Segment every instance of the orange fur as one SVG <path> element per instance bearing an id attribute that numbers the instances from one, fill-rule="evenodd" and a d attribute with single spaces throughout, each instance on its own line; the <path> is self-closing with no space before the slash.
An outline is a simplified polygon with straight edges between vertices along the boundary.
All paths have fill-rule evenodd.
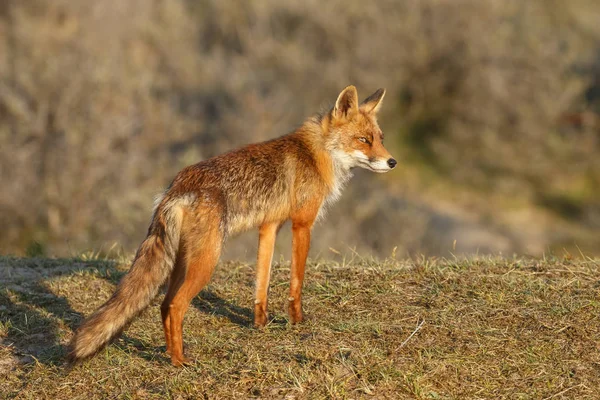
<path id="1" fill-rule="evenodd" d="M 379 172 L 387 172 L 397 164 L 383 145 L 383 135 L 377 124 L 376 115 L 385 92 L 381 88 L 359 105 L 356 89 L 351 85 L 340 93 L 334 107 L 328 114 L 311 118 L 293 133 L 267 142 L 250 145 L 188 167 L 181 171 L 158 202 L 147 237 L 137 254 L 129 274 L 122 280 L 114 295 L 79 327 L 71 343 L 70 359 L 77 361 L 91 356 L 119 334 L 131 320 L 149 304 L 162 284 L 170 277 L 166 296 L 160 308 L 168 353 L 174 366 L 185 364 L 182 329 L 184 315 L 191 301 L 208 282 L 218 261 L 223 243 L 227 237 L 251 228 L 259 227 L 255 311 L 255 326 L 261 327 L 268 323 L 267 298 L 271 264 L 276 235 L 280 226 L 288 219 L 292 222 L 292 260 L 288 311 L 292 323 L 302 322 L 301 296 L 312 226 L 326 206 L 338 198 L 344 185 L 351 176 L 351 169 L 357 166 Z"/>

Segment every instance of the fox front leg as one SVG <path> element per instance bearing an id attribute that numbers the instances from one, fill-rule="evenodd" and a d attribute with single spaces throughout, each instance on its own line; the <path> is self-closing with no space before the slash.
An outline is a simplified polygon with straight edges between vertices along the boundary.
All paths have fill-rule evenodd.
<path id="1" fill-rule="evenodd" d="M 305 266 L 310 244 L 311 230 L 310 224 L 306 224 L 293 222 L 292 230 L 293 234 L 292 245 L 292 260 L 291 271 L 290 292 L 288 308 L 291 323 L 294 324 L 301 322 L 303 320 L 301 300 L 302 288 L 305 270 Z"/>
<path id="2" fill-rule="evenodd" d="M 268 289 L 269 285 L 272 260 L 276 236 L 279 224 L 275 223 L 270 223 L 261 225 L 259 232 L 259 247 L 257 261 L 254 318 L 254 327 L 264 327 L 267 323 L 268 319 L 267 304 Z"/>

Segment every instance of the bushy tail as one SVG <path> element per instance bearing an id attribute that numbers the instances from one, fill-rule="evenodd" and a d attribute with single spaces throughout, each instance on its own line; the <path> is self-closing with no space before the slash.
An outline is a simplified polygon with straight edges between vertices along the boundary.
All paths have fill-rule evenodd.
<path id="1" fill-rule="evenodd" d="M 70 343 L 69 362 L 75 362 L 91 357 L 122 332 L 129 322 L 133 319 L 149 305 L 172 272 L 176 259 L 179 246 L 181 226 L 183 213 L 181 207 L 184 200 L 179 201 L 163 202 L 157 208 L 147 237 L 138 250 L 130 270 L 126 276 L 122 279 L 112 297 L 90 316 L 84 322 L 75 334 Z"/>

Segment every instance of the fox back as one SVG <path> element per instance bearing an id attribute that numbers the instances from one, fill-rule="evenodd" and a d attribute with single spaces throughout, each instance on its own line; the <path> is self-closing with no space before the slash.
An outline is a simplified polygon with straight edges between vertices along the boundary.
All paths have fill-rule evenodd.
<path id="1" fill-rule="evenodd" d="M 165 199 L 192 194 L 204 205 L 211 204 L 222 213 L 222 224 L 225 234 L 230 235 L 270 222 L 286 220 L 309 203 L 320 209 L 338 199 L 345 184 L 351 176 L 351 169 L 358 166 L 377 172 L 387 172 L 395 166 L 395 162 L 383 145 L 383 134 L 377 123 L 376 114 L 384 94 L 382 89 L 378 90 L 359 107 L 352 97 L 353 86 L 343 92 L 330 113 L 309 118 L 300 128 L 288 135 L 258 144 L 252 144 L 193 165 L 186 168 L 179 173 L 165 194 Z"/>

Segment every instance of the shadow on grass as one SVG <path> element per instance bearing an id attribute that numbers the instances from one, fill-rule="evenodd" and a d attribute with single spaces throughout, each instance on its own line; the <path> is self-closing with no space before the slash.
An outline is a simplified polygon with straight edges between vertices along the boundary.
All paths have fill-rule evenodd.
<path id="1" fill-rule="evenodd" d="M 60 328 L 62 324 L 72 329 L 84 318 L 81 314 L 71 309 L 66 300 L 53 294 L 42 285 L 36 282 L 36 283 L 18 287 L 16 291 L 10 287 L 0 293 L 0 305 L 2 309 L 0 316 L 3 325 L 7 327 L 7 335 L 1 340 L 2 345 L 12 348 L 14 353 L 23 363 L 34 359 L 44 364 L 59 364 L 65 355 L 65 347 L 61 342 Z"/>
<path id="2" fill-rule="evenodd" d="M 68 299 L 52 292 L 47 283 L 58 278 L 93 271 L 94 275 L 116 285 L 126 273 L 117 269 L 117 263 L 110 261 L 90 261 L 78 259 L 43 259 L 0 257 L 0 272 L 2 287 L 0 291 L 0 326 L 5 332 L 4 337 L 0 339 L 0 344 L 9 350 L 19 363 L 38 362 L 45 365 L 60 365 L 64 363 L 67 351 L 65 333 L 76 330 L 86 316 L 70 307 Z M 194 299 L 192 304 L 203 313 L 225 317 L 234 324 L 244 327 L 251 326 L 253 313 L 249 308 L 238 306 L 222 298 L 212 291 L 205 289 Z M 139 351 L 135 355 L 149 361 L 163 358 L 167 360 L 163 353 L 164 346 L 156 347 L 144 341 L 122 334 L 119 338 L 125 347 L 133 347 Z M 14 276 L 6 278 L 9 274 Z"/>
<path id="3" fill-rule="evenodd" d="M 68 329 L 75 330 L 85 318 L 82 314 L 72 309 L 67 299 L 54 293 L 47 287 L 46 282 L 61 277 L 77 274 L 91 269 L 97 271 L 97 275 L 113 284 L 118 282 L 124 273 L 116 269 L 116 263 L 107 261 L 88 261 L 77 259 L 47 259 L 0 257 L 0 275 L 2 275 L 2 289 L 0 289 L 0 321 L 5 332 L 0 344 L 9 349 L 14 357 L 22 364 L 35 360 L 44 365 L 63 365 L 67 351 L 63 335 Z"/>
<path id="4" fill-rule="evenodd" d="M 240 326 L 245 327 L 251 326 L 253 322 L 253 313 L 249 308 L 238 306 L 229 301 L 222 298 L 212 291 L 208 289 L 204 289 L 192 302 L 193 306 L 203 313 L 211 314 L 227 318 L 233 323 Z"/>

